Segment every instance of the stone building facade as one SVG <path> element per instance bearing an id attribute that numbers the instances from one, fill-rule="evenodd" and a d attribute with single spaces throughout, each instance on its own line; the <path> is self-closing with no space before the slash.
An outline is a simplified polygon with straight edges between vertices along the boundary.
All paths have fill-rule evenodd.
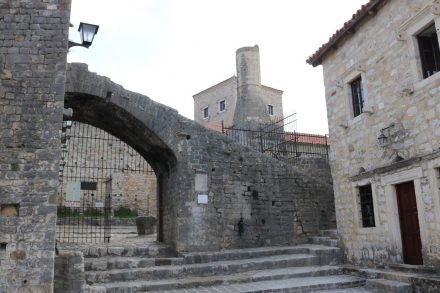
<path id="1" fill-rule="evenodd" d="M 275 119 L 283 116 L 282 97 L 283 91 L 266 86 L 261 84 L 260 63 L 259 49 L 257 45 L 253 47 L 244 47 L 237 50 L 236 54 L 237 72 L 237 76 L 233 76 L 217 84 L 194 95 L 194 120 L 205 125 L 220 125 L 223 123 L 225 127 L 236 126 L 241 123 L 240 118 L 244 123 L 247 119 L 251 119 L 258 123 L 266 123 Z M 237 113 L 237 106 L 242 110 Z"/>
<path id="2" fill-rule="evenodd" d="M 440 266 L 440 78 L 438 33 L 440 29 L 440 2 L 431 0 L 394 0 L 384 1 L 372 0 L 365 5 L 313 55 L 307 61 L 314 66 L 323 65 L 325 90 L 331 143 L 330 150 L 330 161 L 333 179 L 338 229 L 342 237 L 346 258 L 353 263 L 377 264 L 401 263 Z"/>
<path id="3" fill-rule="evenodd" d="M 325 226 L 327 214 L 321 212 L 322 199 L 331 199 L 331 186 L 313 175 L 313 170 L 307 171 L 282 163 L 266 155 L 253 151 L 178 114 L 176 110 L 158 103 L 145 96 L 127 90 L 107 78 L 88 71 L 85 64 L 74 64 L 67 66 L 68 32 L 70 20 L 70 0 L 52 0 L 48 1 L 0 1 L 0 84 L 0 220 L 0 289 L 5 292 L 30 292 L 37 293 L 53 291 L 59 167 L 61 156 L 61 131 L 64 107 L 73 109 L 73 120 L 87 123 L 104 130 L 119 138 L 135 149 L 146 159 L 157 175 L 159 210 L 159 239 L 177 252 L 218 250 L 222 248 L 233 248 L 291 244 L 302 240 Z"/>
<path id="4" fill-rule="evenodd" d="M 70 0 L 53 0 L 49 1 L 0 1 L 0 165 L 0 292 L 31 292 L 35 293 L 52 292 L 53 286 L 55 246 L 56 202 L 60 153 L 60 126 L 62 122 L 68 35 L 70 11 Z"/>

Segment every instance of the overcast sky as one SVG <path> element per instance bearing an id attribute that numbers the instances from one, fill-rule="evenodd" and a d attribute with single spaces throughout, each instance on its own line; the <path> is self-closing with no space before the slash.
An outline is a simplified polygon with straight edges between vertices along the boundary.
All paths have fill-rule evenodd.
<path id="1" fill-rule="evenodd" d="M 146 95 L 156 101 L 177 109 L 181 115 L 193 119 L 193 95 L 235 74 L 235 52 L 239 47 L 259 45 L 260 53 L 262 84 L 285 91 L 283 97 L 284 114 L 297 113 L 297 131 L 321 134 L 328 133 L 322 67 L 313 68 L 304 61 L 312 54 L 368 0 L 140 0 L 72 0 L 71 23 L 76 26 L 70 31 L 70 40 L 79 41 L 77 29 L 80 22 L 98 24 L 100 28 L 92 46 L 88 49 L 77 47 L 71 48 L 68 57 L 69 62 L 81 62 L 89 64 L 89 70 L 108 77 L 125 88 Z"/>

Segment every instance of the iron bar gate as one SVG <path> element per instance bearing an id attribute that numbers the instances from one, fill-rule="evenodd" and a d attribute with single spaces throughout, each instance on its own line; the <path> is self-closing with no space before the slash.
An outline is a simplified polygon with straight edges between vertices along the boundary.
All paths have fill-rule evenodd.
<path id="1" fill-rule="evenodd" d="M 59 177 L 60 185 L 58 195 L 57 241 L 62 242 L 86 242 L 93 243 L 110 242 L 112 218 L 114 211 L 112 204 L 112 198 L 120 194 L 112 194 L 112 177 L 116 174 L 123 174 L 128 176 L 134 174 L 143 174 L 147 176 L 155 176 L 154 172 L 145 160 L 132 148 L 120 140 L 101 129 L 83 123 L 71 121 L 64 121 L 62 129 L 62 152 Z"/>

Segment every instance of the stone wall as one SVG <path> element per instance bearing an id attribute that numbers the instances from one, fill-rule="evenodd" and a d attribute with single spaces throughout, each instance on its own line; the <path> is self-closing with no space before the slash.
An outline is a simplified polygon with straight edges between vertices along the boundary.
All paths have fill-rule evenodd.
<path id="1" fill-rule="evenodd" d="M 84 273 L 84 257 L 82 252 L 78 251 L 61 251 L 59 255 L 55 257 L 54 278 L 54 293 L 72 293 L 83 292 L 86 288 L 86 283 Z"/>
<path id="2" fill-rule="evenodd" d="M 338 227 L 341 233 L 347 259 L 352 262 L 377 264 L 402 262 L 402 247 L 396 199 L 395 185 L 402 182 L 414 181 L 424 264 L 438 264 L 440 259 L 440 198 L 438 181 L 440 136 L 439 128 L 440 122 L 440 75 L 436 74 L 426 79 L 422 78 L 416 34 L 433 21 L 439 26 L 438 1 L 419 0 L 403 1 L 385 1 L 385 5 L 356 28 L 355 34 L 351 34 L 339 43 L 337 49 L 328 53 L 323 60 L 323 66 L 331 144 L 330 151 L 330 160 L 334 186 Z M 376 227 L 363 229 L 360 219 L 358 185 L 372 184 Z M 362 77 L 364 96 L 364 113 L 353 118 L 351 101 L 350 82 L 358 76 Z M 384 132 L 389 138 L 388 146 L 379 147 L 378 136 Z"/>
<path id="3" fill-rule="evenodd" d="M 0 148 L 0 286 L 2 292 L 52 292 L 53 285 L 56 209 L 55 204 L 58 181 L 58 167 L 60 156 L 60 138 L 59 131 L 62 120 L 67 48 L 70 8 L 70 0 L 54 0 L 50 1 L 0 1 L 0 135 L 1 139 Z"/>
<path id="4" fill-rule="evenodd" d="M 210 130 L 177 114 L 175 110 L 159 104 L 142 95 L 127 91 L 107 78 L 89 72 L 85 64 L 71 64 L 68 69 L 66 106 L 73 108 L 73 119 L 94 125 L 111 133 L 135 148 L 150 164 L 157 174 L 159 187 L 159 239 L 173 245 L 177 251 L 212 250 L 224 248 L 249 247 L 267 245 L 279 245 L 299 242 L 308 234 L 317 233 L 320 228 L 320 209 L 316 208 L 322 197 L 332 198 L 331 186 L 315 178 L 313 170 L 305 171 L 285 164 L 269 156 L 232 142 L 228 137 Z"/>

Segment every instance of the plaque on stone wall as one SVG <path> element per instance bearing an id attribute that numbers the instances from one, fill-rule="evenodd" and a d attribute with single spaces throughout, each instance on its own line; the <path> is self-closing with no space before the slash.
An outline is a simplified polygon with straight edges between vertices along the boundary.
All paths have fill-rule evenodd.
<path id="1" fill-rule="evenodd" d="M 200 204 L 208 204 L 208 195 L 206 194 L 198 194 L 197 203 Z"/>
<path id="2" fill-rule="evenodd" d="M 79 181 L 68 181 L 66 184 L 66 195 L 65 199 L 64 206 L 69 207 L 80 207 L 81 191 L 81 182 Z"/>

